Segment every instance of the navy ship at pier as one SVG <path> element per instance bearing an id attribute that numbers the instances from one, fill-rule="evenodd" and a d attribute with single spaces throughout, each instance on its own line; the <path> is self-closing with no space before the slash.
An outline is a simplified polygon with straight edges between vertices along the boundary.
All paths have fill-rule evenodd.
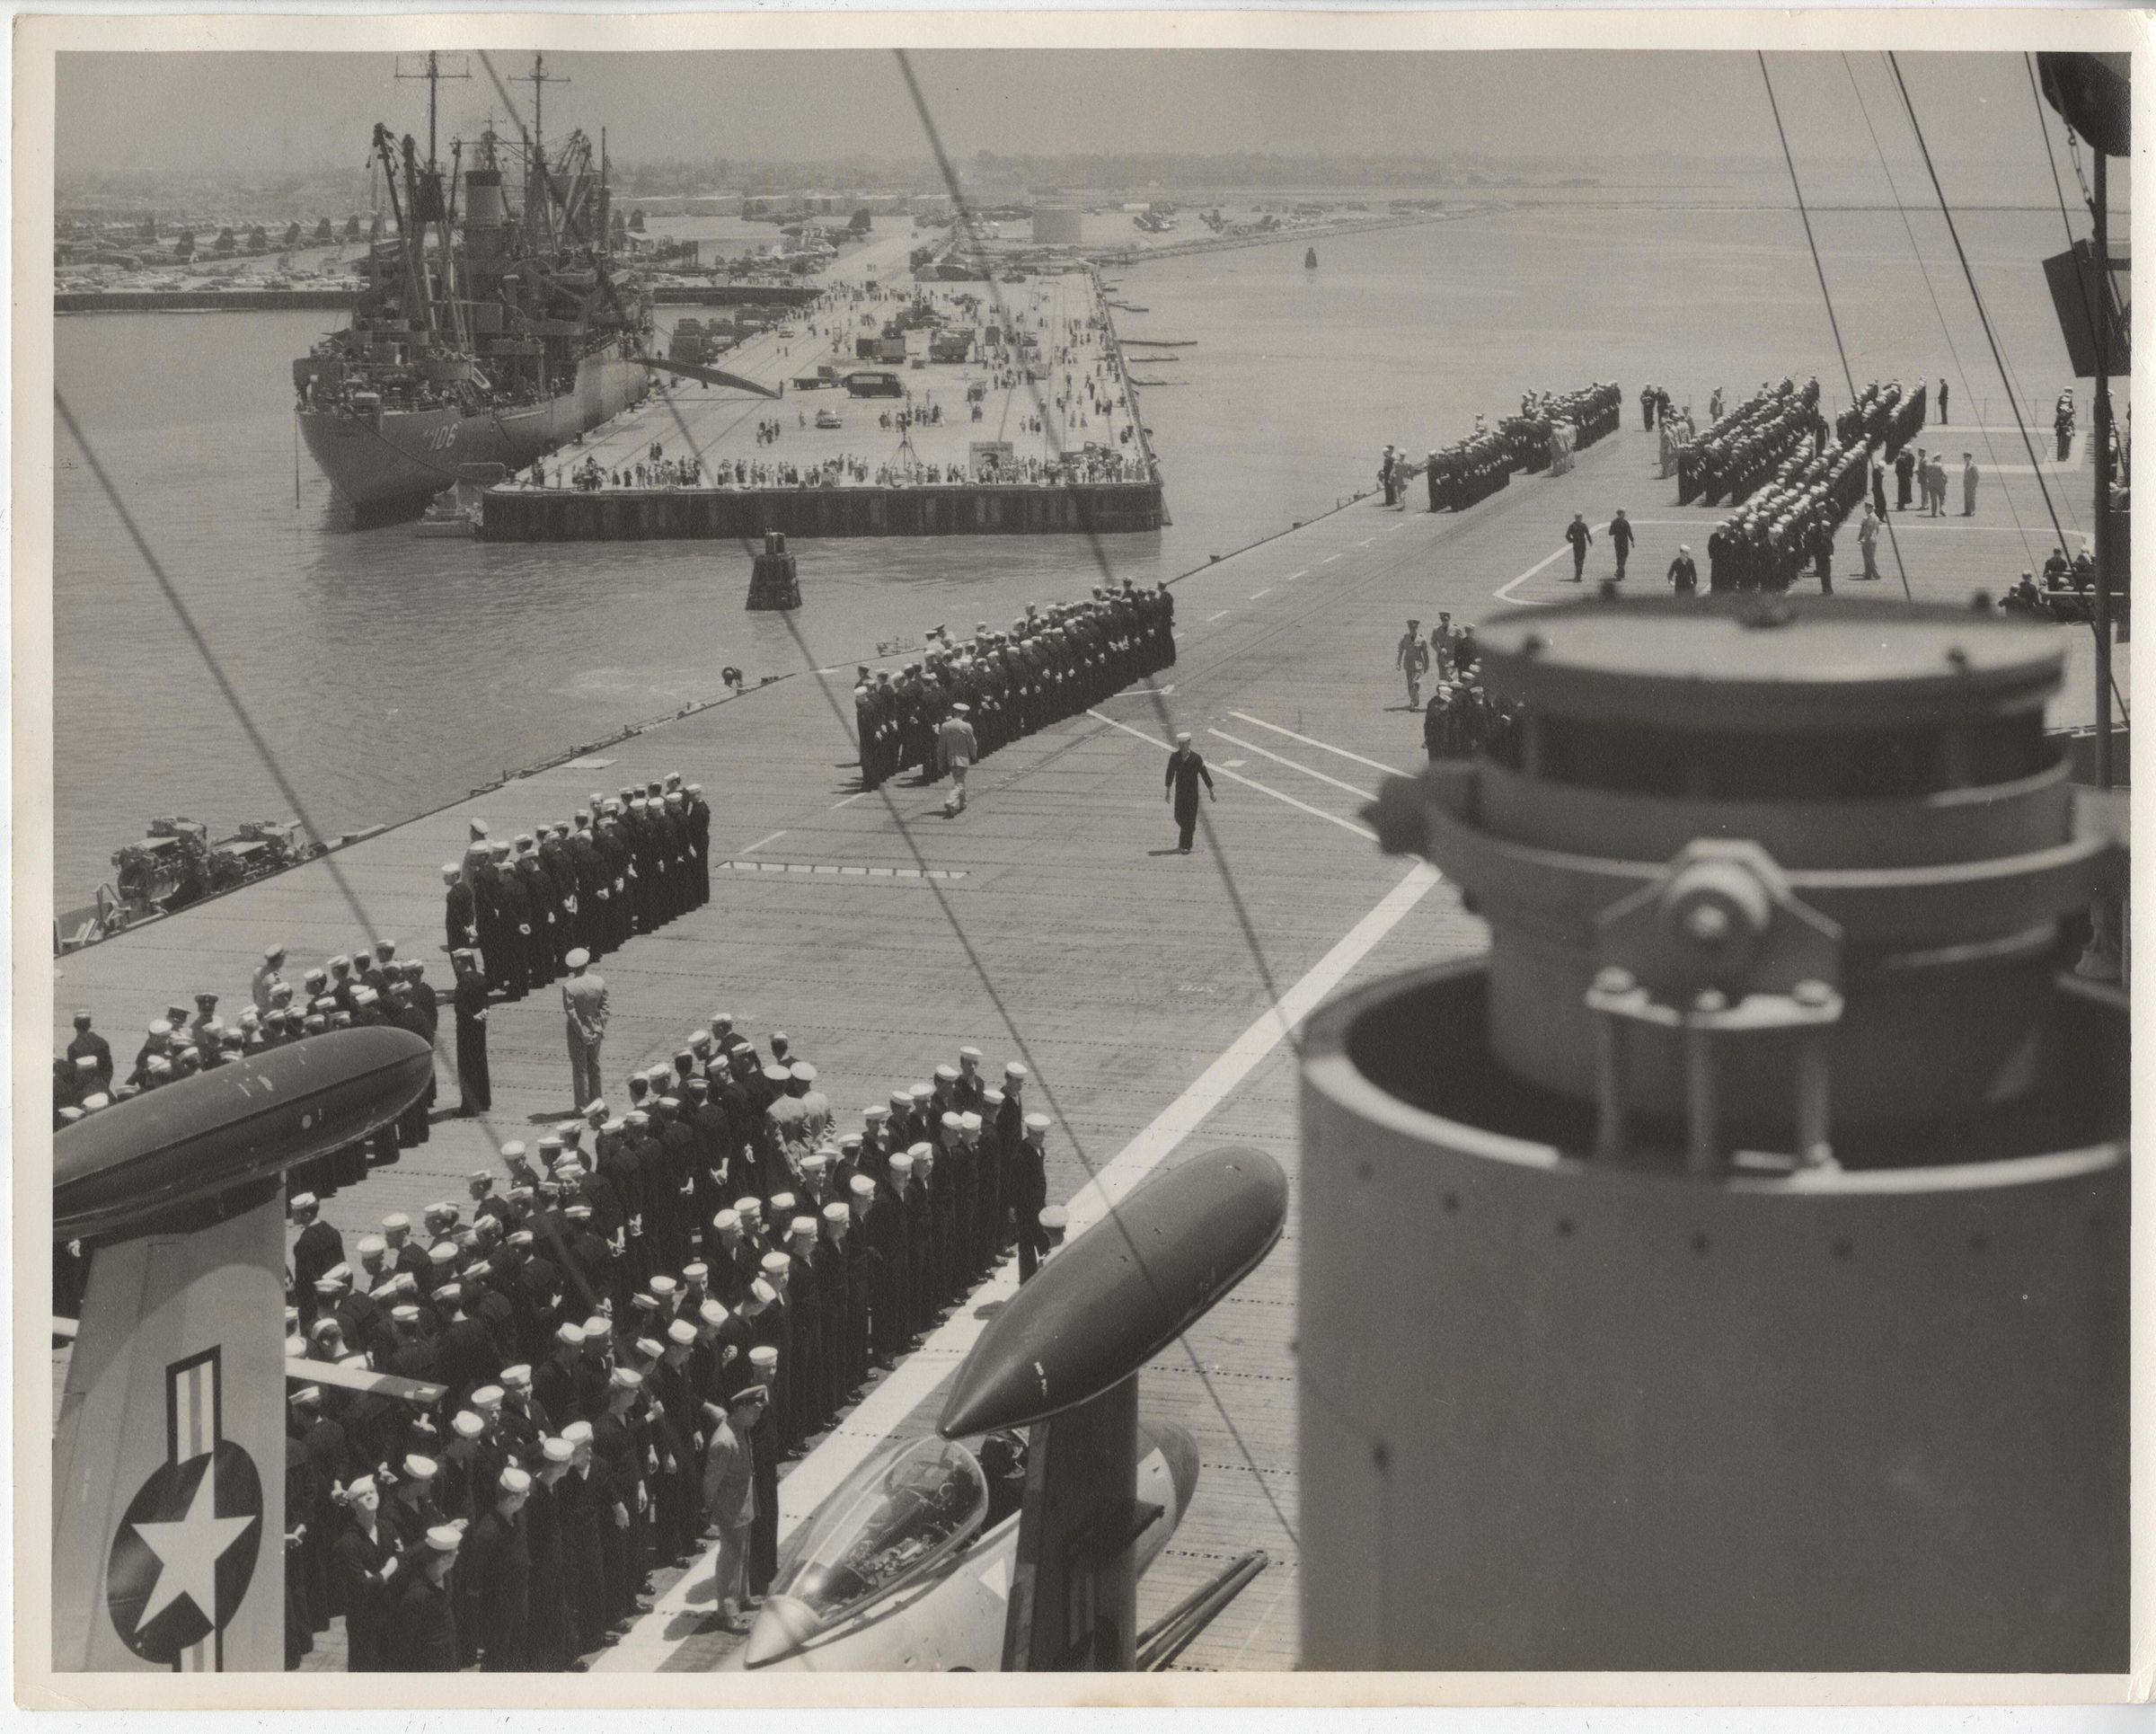
<path id="1" fill-rule="evenodd" d="M 393 224 L 362 262 L 363 286 L 349 323 L 292 364 L 300 429 L 308 448 L 360 526 L 411 518 L 460 479 L 492 479 L 521 468 L 638 402 L 650 387 L 644 358 L 652 332 L 649 296 L 630 272 L 617 268 L 604 155 L 578 130 L 551 160 L 536 130 L 511 144 L 485 130 L 468 164 L 459 140 L 446 171 L 433 153 L 431 104 L 428 151 L 377 124 L 372 146 L 387 190 Z M 521 206 L 512 206 L 507 163 L 521 173 Z"/>

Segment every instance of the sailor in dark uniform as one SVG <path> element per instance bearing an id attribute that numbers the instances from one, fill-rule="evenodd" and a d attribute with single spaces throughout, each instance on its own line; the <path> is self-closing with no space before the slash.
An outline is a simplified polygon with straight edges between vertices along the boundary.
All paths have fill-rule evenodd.
<path id="1" fill-rule="evenodd" d="M 403 1672 L 457 1671 L 461 1665 L 455 1602 L 447 1584 L 463 1541 L 463 1531 L 446 1524 L 428 1528 L 409 1577 L 398 1597 L 390 1646 L 393 1668 Z"/>
<path id="2" fill-rule="evenodd" d="M 461 1578 L 467 1593 L 464 1606 L 477 1616 L 476 1647 L 482 1669 L 489 1672 L 517 1671 L 532 1666 L 527 1652 L 533 1590 L 532 1559 L 524 1510 L 532 1488 L 532 1476 L 524 1469 L 505 1466 L 497 1474 L 491 1505 L 471 1525 Z"/>
<path id="3" fill-rule="evenodd" d="M 467 1116 L 490 1112 L 492 1104 L 487 1046 L 488 985 L 479 970 L 477 955 L 468 948 L 456 950 L 451 956 L 457 978 L 454 993 L 456 1034 L 456 1060 L 460 1086 L 460 1113 Z"/>

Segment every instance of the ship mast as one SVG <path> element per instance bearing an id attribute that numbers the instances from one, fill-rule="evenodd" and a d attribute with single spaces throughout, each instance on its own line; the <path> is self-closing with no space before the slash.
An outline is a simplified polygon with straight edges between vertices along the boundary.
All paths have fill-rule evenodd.
<path id="1" fill-rule="evenodd" d="M 430 50 L 427 53 L 425 69 L 408 73 L 400 67 L 396 74 L 399 80 L 425 80 L 429 86 L 428 104 L 429 110 L 427 165 L 430 171 L 437 167 L 437 131 L 438 84 L 444 77 L 455 81 L 468 81 L 472 78 L 467 63 L 464 70 L 446 74 L 439 69 L 437 52 Z"/>
<path id="2" fill-rule="evenodd" d="M 534 85 L 534 118 L 527 146 L 526 203 L 527 226 L 534 204 L 531 177 L 535 168 L 541 194 L 539 205 L 545 217 L 544 238 L 547 245 L 552 245 L 554 228 L 551 179 L 544 154 L 543 137 L 543 91 L 548 84 L 569 84 L 573 80 L 545 72 L 543 53 L 535 52 L 533 73 L 512 80 Z"/>

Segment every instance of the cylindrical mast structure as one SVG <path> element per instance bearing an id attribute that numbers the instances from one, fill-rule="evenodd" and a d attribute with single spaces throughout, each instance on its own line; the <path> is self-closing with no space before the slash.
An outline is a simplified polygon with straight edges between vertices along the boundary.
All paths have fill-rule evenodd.
<path id="1" fill-rule="evenodd" d="M 1374 983 L 1320 1010 L 1304 1042 L 1302 1269 L 1300 1406 L 1304 1662 L 1322 1668 L 2118 1670 L 2126 1667 L 2127 1024 L 2122 994 L 2066 977 L 2068 925 L 2123 869 L 2119 798 L 2073 787 L 2044 720 L 2063 664 L 2054 634 L 1979 611 L 1837 599 L 1739 598 L 1518 610 L 1483 627 L 1483 679 L 1517 720 L 1493 754 L 1389 782 L 1373 814 L 1383 845 L 1435 862 L 1490 925 L 1489 953 Z"/>

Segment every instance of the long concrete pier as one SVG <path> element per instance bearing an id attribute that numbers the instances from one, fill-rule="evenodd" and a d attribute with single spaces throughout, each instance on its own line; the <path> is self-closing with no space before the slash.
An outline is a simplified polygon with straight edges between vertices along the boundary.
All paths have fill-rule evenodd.
<path id="1" fill-rule="evenodd" d="M 285 942 L 294 971 L 380 934 L 444 975 L 438 864 L 459 857 L 473 817 L 506 837 L 623 783 L 676 770 L 702 783 L 714 804 L 712 902 L 600 962 L 615 1008 L 603 1065 L 608 1084 L 677 1049 L 685 1032 L 723 1010 L 762 1040 L 778 1027 L 817 1065 L 843 1123 L 968 1043 L 1031 1066 L 1030 1105 L 1051 1114 L 1050 1192 L 1083 1223 L 1157 1165 L 1215 1143 L 1256 1144 L 1297 1173 L 1295 1029 L 1330 992 L 1481 947 L 1483 928 L 1433 872 L 1379 854 L 1361 810 L 1382 775 L 1421 763 L 1420 726 L 1392 665 L 1401 624 L 1577 597 L 1563 528 L 1577 509 L 1599 531 L 1623 505 L 1640 535 L 1626 585 L 1655 591 L 1680 541 L 1700 552 L 1718 513 L 1677 506 L 1637 424 L 1586 452 L 1568 475 L 1525 477 L 1462 514 L 1387 510 L 1368 497 L 1176 580 L 1179 661 L 1151 682 L 985 760 L 961 818 L 941 817 L 941 789 L 905 782 L 863 795 L 853 780 L 853 666 L 879 659 L 811 599 L 797 620 L 800 660 L 790 677 L 543 770 L 60 961 L 51 1028 L 57 1052 L 74 1005 L 91 1008 L 125 1064 L 146 1020 L 205 986 L 241 999 L 265 943 Z M 1153 1620 L 1249 1547 L 1265 1548 L 1272 1564 L 1182 1658 L 1191 1669 L 1286 1668 L 1298 1660 L 1299 1462 L 1294 1416 L 1305 1368 L 1295 1356 L 1298 1216 L 1251 1278 L 1142 1375 L 1142 1409 L 1192 1430 L 1202 1466 L 1194 1506 L 1141 1588 L 1139 1619 Z M 350 1242 L 385 1214 L 463 1195 L 462 1177 L 570 1106 L 560 1003 L 545 991 L 492 1013 L 493 1119 L 439 1120 L 431 1141 L 333 1199 L 325 1213 Z M 931 1428 L 946 1383 L 1011 1283 L 1007 1270 L 850 1409 L 781 1484 L 782 1546 L 880 1440 Z M 1998 594 L 2028 562 L 2017 527 L 2040 511 L 2028 474 L 1993 473 L 1975 518 L 1893 516 L 1913 595 L 1963 606 L 1978 588 Z M 662 1586 L 657 1606 L 604 1661 L 611 1703 L 642 1703 L 639 1672 L 710 1669 L 736 1647 L 711 1616 L 708 1559 Z M 1194 855 L 1178 855 L 1162 786 L 1169 742 L 1192 731 L 1219 785 Z M 2090 705 L 2089 633 L 2061 627 L 2071 674 L 2054 721 L 2085 721 Z M 1047 597 L 1036 573 L 981 580 L 981 614 L 997 619 Z M 1890 550 L 1880 584 L 1851 583 L 1848 531 L 1838 591 L 1900 597 Z M 334 1631 L 306 1666 L 343 1667 Z M 1597 543 L 1586 578 L 1612 576 L 1607 543 Z M 447 1020 L 438 1072 L 455 1100 Z M 1094 580 L 1074 556 L 1069 591 Z"/>
<path id="2" fill-rule="evenodd" d="M 530 472 L 482 495 L 482 535 L 500 541 L 600 541 L 759 536 L 772 529 L 797 536 L 1123 534 L 1157 530 L 1167 518 L 1163 490 L 1098 275 L 1076 268 L 1000 288 L 938 282 L 912 285 L 899 298 L 852 299 L 843 278 L 838 296 L 723 352 L 713 365 L 783 394 L 765 404 L 673 377 L 647 401 L 549 460 L 543 487 Z M 915 296 L 927 296 L 952 330 L 973 337 L 964 359 L 935 359 L 926 329 L 906 333 L 903 355 L 864 360 L 855 349 Z M 654 451 L 676 461 L 694 453 L 710 482 L 682 487 L 651 464 Z M 855 396 L 836 381 L 862 372 L 886 375 L 897 396 Z M 605 478 L 596 490 L 572 486 L 574 473 L 590 464 Z M 1088 395 L 1085 382 L 1101 362 L 1109 367 L 1102 398 Z M 871 266 L 904 265 L 901 254 L 851 265 L 862 286 Z M 1073 359 L 1056 359 L 1065 343 L 1078 345 Z"/>

